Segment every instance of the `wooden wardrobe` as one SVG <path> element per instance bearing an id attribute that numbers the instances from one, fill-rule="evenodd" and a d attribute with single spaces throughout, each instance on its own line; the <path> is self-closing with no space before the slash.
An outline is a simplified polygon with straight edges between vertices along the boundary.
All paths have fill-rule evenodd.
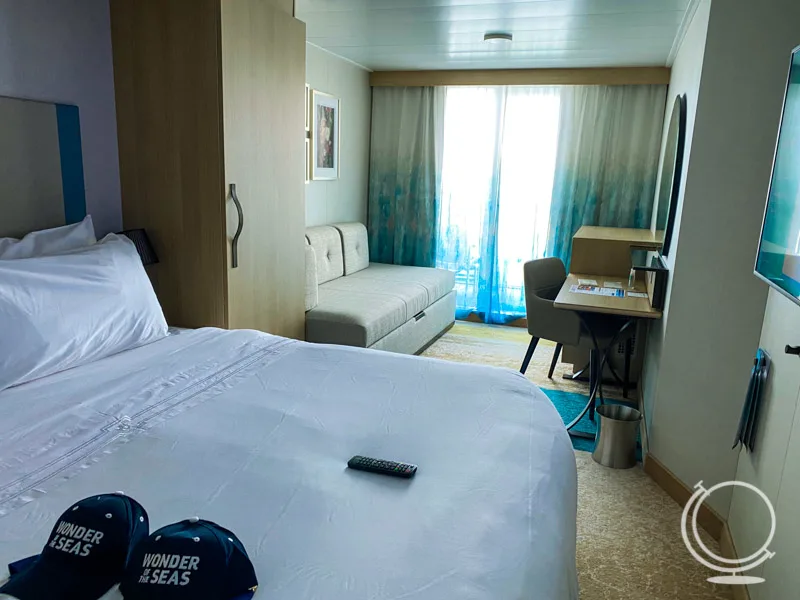
<path id="1" fill-rule="evenodd" d="M 146 228 L 161 262 L 148 269 L 170 326 L 250 328 L 299 339 L 304 336 L 305 24 L 292 17 L 292 0 L 110 0 L 124 228 Z M 243 227 L 238 240 L 238 265 L 234 267 L 232 243 L 240 221 Z M 233 183 L 241 206 L 241 221 L 231 191 Z"/>

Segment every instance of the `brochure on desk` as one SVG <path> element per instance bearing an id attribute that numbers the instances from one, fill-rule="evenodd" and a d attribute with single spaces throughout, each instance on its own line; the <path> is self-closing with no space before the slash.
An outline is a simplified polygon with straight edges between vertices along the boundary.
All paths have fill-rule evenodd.
<path id="1" fill-rule="evenodd" d="M 592 286 L 594 285 L 572 285 L 569 290 L 573 293 L 580 293 L 594 295 L 613 297 L 624 297 L 625 295 L 624 290 L 615 288 Z"/>

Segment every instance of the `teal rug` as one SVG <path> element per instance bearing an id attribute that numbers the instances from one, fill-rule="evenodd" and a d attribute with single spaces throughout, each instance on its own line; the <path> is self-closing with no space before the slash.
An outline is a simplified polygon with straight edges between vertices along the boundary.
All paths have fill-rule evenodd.
<path id="1" fill-rule="evenodd" d="M 542 390 L 548 397 L 557 409 L 565 424 L 571 422 L 581 411 L 585 406 L 588 399 L 587 395 L 576 393 L 542 388 Z M 579 422 L 574 429 L 586 433 L 596 434 L 597 429 L 596 424 L 589 420 L 588 412 Z M 573 446 L 576 450 L 592 452 L 594 448 L 594 440 L 572 437 Z"/>
<path id="2" fill-rule="evenodd" d="M 585 406 L 588 399 L 588 395 L 571 392 L 541 388 L 557 409 L 565 424 L 571 422 L 581 411 Z M 587 412 L 574 429 L 585 433 L 596 434 L 598 426 L 590 420 Z M 594 450 L 594 440 L 574 437 L 571 438 L 575 450 L 590 452 Z M 641 444 L 637 440 L 637 459 L 641 462 Z M 605 400 L 610 404 L 620 404 L 612 400 Z"/>

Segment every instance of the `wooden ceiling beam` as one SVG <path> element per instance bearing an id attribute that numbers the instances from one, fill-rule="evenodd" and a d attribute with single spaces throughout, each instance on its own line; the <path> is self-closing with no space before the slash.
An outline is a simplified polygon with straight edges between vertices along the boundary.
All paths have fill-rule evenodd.
<path id="1" fill-rule="evenodd" d="M 370 76 L 370 85 L 375 86 L 460 86 L 519 85 L 629 85 L 670 84 L 670 69 L 666 67 L 623 67 L 625 68 L 523 69 L 467 70 L 374 71 Z"/>

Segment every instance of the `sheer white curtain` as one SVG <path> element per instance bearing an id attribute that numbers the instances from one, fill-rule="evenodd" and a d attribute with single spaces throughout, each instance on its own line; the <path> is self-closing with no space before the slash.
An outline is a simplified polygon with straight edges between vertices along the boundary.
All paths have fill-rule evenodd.
<path id="1" fill-rule="evenodd" d="M 436 260 L 438 266 L 456 271 L 457 306 L 459 317 L 474 311 L 490 322 L 503 322 L 525 314 L 522 264 L 531 258 L 544 256 L 549 226 L 549 218 L 558 143 L 561 88 L 540 86 L 530 87 L 447 87 L 445 102 L 442 192 L 439 214 Z"/>

